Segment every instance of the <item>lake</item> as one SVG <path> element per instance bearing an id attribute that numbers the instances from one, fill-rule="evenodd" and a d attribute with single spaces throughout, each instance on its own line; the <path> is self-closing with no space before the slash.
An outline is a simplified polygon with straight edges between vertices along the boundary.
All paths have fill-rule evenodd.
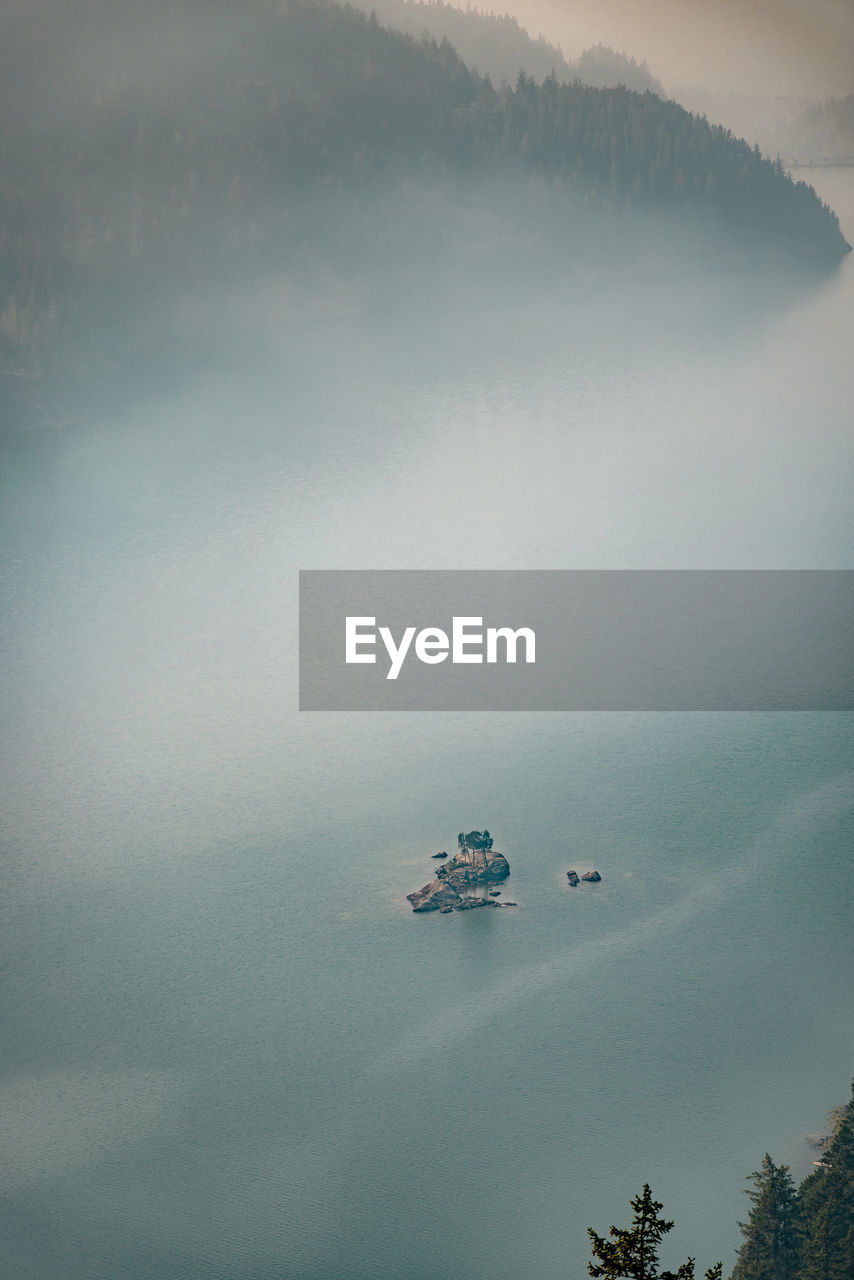
<path id="1" fill-rule="evenodd" d="M 5 1026 L 0 1105 L 3 1263 L 15 1280 L 181 1280 L 198 1276 L 256 1280 L 583 1280 L 589 1251 L 585 1228 L 628 1224 L 628 1201 L 647 1181 L 675 1224 L 663 1261 L 733 1265 L 746 1178 L 767 1151 L 804 1177 L 815 1155 L 804 1139 L 848 1093 L 854 1055 L 850 1015 L 854 719 L 844 714 L 299 714 L 295 711 L 298 568 L 852 568 L 854 256 L 821 281 L 763 285 L 711 273 L 626 283 L 617 295 L 593 276 L 574 309 L 524 300 L 515 313 L 415 314 L 402 338 L 346 314 L 297 327 L 261 297 L 246 307 L 245 348 L 265 352 L 130 401 L 123 413 L 4 438 L 2 618 Z M 513 910 L 414 916 L 404 897 L 432 877 L 430 854 L 485 825 L 510 860 Z M 810 173 L 854 242 L 854 172 Z M 601 871 L 602 884 L 567 887 L 570 866 Z"/>

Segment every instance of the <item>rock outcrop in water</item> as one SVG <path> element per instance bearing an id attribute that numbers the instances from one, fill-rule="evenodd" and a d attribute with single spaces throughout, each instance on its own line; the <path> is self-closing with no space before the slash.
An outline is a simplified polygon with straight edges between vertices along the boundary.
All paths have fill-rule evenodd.
<path id="1" fill-rule="evenodd" d="M 462 892 L 469 886 L 494 883 L 506 879 L 510 872 L 509 862 L 504 855 L 492 849 L 492 841 L 488 831 L 475 831 L 458 837 L 459 852 L 436 869 L 438 877 L 407 897 L 415 912 L 469 910 L 479 907 L 501 908 L 517 904 L 495 901 L 494 891 L 485 897 Z"/>
<path id="2" fill-rule="evenodd" d="M 452 909 L 458 906 L 462 900 L 461 896 L 456 889 L 439 879 L 435 879 L 419 890 L 407 896 L 415 912 L 424 912 L 446 908 Z"/>
<path id="3" fill-rule="evenodd" d="M 447 883 L 459 887 L 470 884 L 489 883 L 504 880 L 510 873 L 509 863 L 504 855 L 491 849 L 481 851 L 474 857 L 461 853 L 450 859 L 437 869 L 437 875 Z"/>

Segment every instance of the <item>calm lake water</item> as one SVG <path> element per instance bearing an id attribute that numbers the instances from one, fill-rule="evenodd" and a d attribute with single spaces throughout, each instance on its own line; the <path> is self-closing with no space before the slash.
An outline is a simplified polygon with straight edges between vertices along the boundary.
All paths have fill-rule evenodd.
<path id="1" fill-rule="evenodd" d="M 852 568 L 854 254 L 830 279 L 759 300 L 749 282 L 705 277 L 628 285 L 616 299 L 595 281 L 571 316 L 533 305 L 512 315 L 413 320 L 406 347 L 346 319 L 299 331 L 252 313 L 282 365 L 249 387 L 244 361 L 99 421 L 5 438 L 3 600 L 5 1029 L 0 1097 L 0 1259 L 14 1280 L 281 1280 L 583 1280 L 589 1253 L 585 1227 L 626 1223 L 628 1201 L 647 1180 L 677 1223 L 664 1262 L 732 1263 L 747 1205 L 741 1187 L 766 1150 L 804 1176 L 814 1156 L 804 1139 L 847 1094 L 854 1063 L 851 877 L 854 718 L 844 715 L 298 715 L 295 710 L 297 568 Z M 431 877 L 430 854 L 483 825 L 510 859 L 512 911 L 413 917 L 403 896 Z M 854 242 L 854 174 L 827 170 L 816 178 Z M 601 885 L 567 888 L 567 867 L 600 869 Z"/>

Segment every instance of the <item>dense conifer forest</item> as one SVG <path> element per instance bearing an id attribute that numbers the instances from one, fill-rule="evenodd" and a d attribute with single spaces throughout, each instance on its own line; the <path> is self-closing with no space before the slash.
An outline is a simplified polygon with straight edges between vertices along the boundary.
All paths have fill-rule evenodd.
<path id="1" fill-rule="evenodd" d="M 847 249 L 835 217 L 811 190 L 728 132 L 653 94 L 519 74 L 514 84 L 498 85 L 467 67 L 448 40 L 418 39 L 385 29 L 374 16 L 324 0 L 226 0 L 109 4 L 104 0 L 9 5 L 0 21 L 0 370 L 7 421 L 37 383 L 120 365 L 151 341 L 174 342 L 192 326 L 192 305 L 210 315 L 228 281 L 277 276 L 294 290 L 349 276 L 389 297 L 404 288 L 413 296 L 444 269 L 456 274 L 493 243 L 483 274 L 497 277 L 510 264 L 547 275 L 566 262 L 626 241 L 637 218 L 668 217 L 732 245 L 767 248 L 795 260 L 835 260 Z"/>
<path id="2" fill-rule="evenodd" d="M 731 1280 L 849 1280 L 854 1274 L 854 1090 L 851 1101 L 835 1116 L 835 1131 L 813 1173 L 796 1187 L 787 1166 L 775 1164 L 767 1153 L 759 1169 L 750 1177 L 750 1213 L 741 1227 L 744 1239 Z"/>
<path id="3" fill-rule="evenodd" d="M 731 1273 L 719 1261 L 705 1271 L 705 1280 L 721 1280 L 722 1274 L 730 1275 L 730 1280 L 850 1280 L 854 1273 L 854 1087 L 851 1101 L 833 1116 L 833 1132 L 814 1171 L 797 1187 L 786 1165 L 776 1165 L 767 1153 L 758 1170 L 748 1177 L 750 1210 L 745 1222 L 740 1224 L 744 1240 Z M 691 1257 L 674 1271 L 660 1269 L 659 1245 L 675 1224 L 661 1216 L 662 1203 L 655 1201 L 648 1185 L 630 1202 L 634 1213 L 630 1227 L 612 1227 L 607 1238 L 588 1227 L 593 1256 L 588 1266 L 589 1275 L 600 1280 L 695 1280 L 695 1261 Z"/>

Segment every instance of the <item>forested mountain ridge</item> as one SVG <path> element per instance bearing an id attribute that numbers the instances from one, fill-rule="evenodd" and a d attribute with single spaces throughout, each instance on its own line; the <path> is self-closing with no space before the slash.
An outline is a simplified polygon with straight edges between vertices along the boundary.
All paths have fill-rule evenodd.
<path id="1" fill-rule="evenodd" d="M 663 93 L 662 86 L 645 64 L 602 44 L 587 48 L 577 59 L 567 59 L 560 49 L 541 36 L 534 38 L 509 14 L 486 12 L 470 7 L 463 9 L 439 0 L 361 0 L 361 6 L 368 12 L 374 12 L 384 25 L 418 38 L 425 34 L 439 41 L 447 39 L 468 66 L 482 75 L 488 75 L 497 86 L 504 82 L 514 85 L 520 71 L 540 81 L 552 76 L 563 82 L 577 80 L 592 87 L 615 87 L 619 85 L 641 92 Z"/>
<path id="2" fill-rule="evenodd" d="M 662 84 L 650 71 L 645 61 L 638 63 L 636 59 L 607 45 L 599 43 L 584 50 L 577 58 L 569 62 L 572 77 L 594 87 L 604 88 L 621 86 L 641 92 L 649 91 L 660 95 L 664 93 Z"/>
<path id="3" fill-rule="evenodd" d="M 85 363 L 86 334 L 94 323 L 117 361 L 154 317 L 162 330 L 172 302 L 198 283 L 254 272 L 310 272 L 315 262 L 350 271 L 367 243 L 386 271 L 420 253 L 409 212 L 421 215 L 420 238 L 452 236 L 457 193 L 483 183 L 480 208 L 502 219 L 516 201 L 504 252 L 520 224 L 530 239 L 545 208 L 557 235 L 550 250 L 561 258 L 589 251 L 577 212 L 663 212 L 681 219 L 714 219 L 727 237 L 780 246 L 791 257 L 835 258 L 847 249 L 835 218 L 811 190 L 732 135 L 654 95 L 520 77 L 503 88 L 469 70 L 449 42 L 410 38 L 383 28 L 373 16 L 323 0 L 155 1 L 142 7 L 83 0 L 66 7 L 53 0 L 34 0 L 30 6 L 12 5 L 0 19 L 0 368 L 7 377 L 40 377 L 60 348 L 77 364 Z M 437 212 L 431 223 L 422 212 L 431 199 Z"/>
<path id="4" fill-rule="evenodd" d="M 778 136 L 774 139 L 777 149 L 788 155 L 809 158 L 843 158 L 849 161 L 854 157 L 854 93 L 846 96 L 812 104 L 785 127 L 779 130 Z"/>

